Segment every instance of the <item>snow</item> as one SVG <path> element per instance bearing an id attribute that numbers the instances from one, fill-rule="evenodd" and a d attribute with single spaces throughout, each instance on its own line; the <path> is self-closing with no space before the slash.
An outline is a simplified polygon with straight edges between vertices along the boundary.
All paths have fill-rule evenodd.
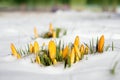
<path id="1" fill-rule="evenodd" d="M 55 13 L 33 13 L 35 12 L 27 13 L 21 13 L 17 12 L 11 13 L 1 13 L 0 18 L 0 48 L 0 80 L 10 80 L 8 79 L 15 80 L 27 80 L 25 79 L 34 80 L 32 79 L 39 80 L 54 80 L 52 79 L 63 80 L 89 80 L 119 80 L 120 78 L 120 55 L 119 53 L 120 49 L 119 44 L 120 46 L 120 25 L 120 18 L 119 13 L 109 13 L 105 12 L 105 13 L 100 12 L 84 11 L 81 12 L 71 11 L 62 12 L 64 11 L 59 11 Z M 34 26 L 36 26 L 39 32 L 40 33 L 41 33 L 48 30 L 49 25 L 50 21 L 52 23 L 54 27 L 59 27 L 67 29 L 67 35 L 63 36 L 58 39 L 54 39 L 56 42 L 60 40 L 62 40 L 62 42 L 66 44 L 70 42 L 73 42 L 76 35 L 80 36 L 80 40 L 83 44 L 83 42 L 89 43 L 89 42 L 93 37 L 94 41 L 98 37 L 104 34 L 105 38 L 105 45 L 106 47 L 109 43 L 111 45 L 112 41 L 114 42 L 115 50 L 113 51 L 110 50 L 101 54 L 98 54 L 86 55 L 83 60 L 74 64 L 69 68 L 64 69 L 64 67 L 63 63 L 60 63 L 56 65 L 52 66 L 45 67 L 41 65 L 39 65 L 35 63 L 31 63 L 30 57 L 31 59 L 33 55 L 26 57 L 22 59 L 18 60 L 14 57 L 10 55 L 10 43 L 14 43 L 16 47 L 22 48 L 29 43 L 33 43 L 33 40 L 30 38 L 33 37 L 33 30 Z M 111 67 L 112 68 L 115 61 L 119 60 L 119 62 L 116 68 L 116 72 L 113 76 L 110 72 Z M 43 42 L 48 43 L 50 39 L 45 39 L 39 38 L 35 40 L 38 41 L 40 45 L 41 46 Z"/>

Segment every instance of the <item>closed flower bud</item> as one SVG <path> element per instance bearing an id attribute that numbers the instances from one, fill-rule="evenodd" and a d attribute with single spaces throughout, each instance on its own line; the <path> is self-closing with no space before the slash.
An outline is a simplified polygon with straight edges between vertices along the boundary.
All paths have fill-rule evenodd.
<path id="1" fill-rule="evenodd" d="M 74 47 L 76 45 L 78 48 L 80 41 L 79 36 L 76 36 L 75 40 L 74 41 Z"/>
<path id="2" fill-rule="evenodd" d="M 48 45 L 49 55 L 52 60 L 55 59 L 56 55 L 56 46 L 55 42 L 51 40 Z"/>
<path id="3" fill-rule="evenodd" d="M 67 45 L 63 51 L 62 55 L 63 59 L 64 57 L 65 59 L 68 54 L 69 48 Z"/>
<path id="4" fill-rule="evenodd" d="M 38 32 L 35 26 L 34 29 L 34 34 L 35 38 L 36 38 L 40 37 L 38 36 Z"/>
<path id="5" fill-rule="evenodd" d="M 35 41 L 34 44 L 34 53 L 37 54 L 40 50 L 39 45 L 37 41 Z"/>
<path id="6" fill-rule="evenodd" d="M 98 52 L 102 53 L 103 52 L 104 44 L 104 35 L 102 35 L 99 40 L 98 43 Z"/>

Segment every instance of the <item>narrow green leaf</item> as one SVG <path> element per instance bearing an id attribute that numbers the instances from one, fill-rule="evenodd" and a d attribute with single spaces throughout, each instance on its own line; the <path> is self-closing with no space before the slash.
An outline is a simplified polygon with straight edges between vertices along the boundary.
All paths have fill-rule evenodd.
<path id="1" fill-rule="evenodd" d="M 96 52 L 98 52 L 98 38 L 97 36 L 96 45 Z"/>
<path id="2" fill-rule="evenodd" d="M 43 65 L 45 65 L 44 58 L 44 56 L 42 55 L 40 55 L 40 60 Z"/>
<path id="3" fill-rule="evenodd" d="M 66 35 L 67 33 L 67 31 L 65 29 L 63 35 Z"/>
<path id="4" fill-rule="evenodd" d="M 70 57 L 69 55 L 67 59 L 68 67 L 71 67 L 71 64 Z"/>
<path id="5" fill-rule="evenodd" d="M 67 59 L 65 59 L 64 62 L 64 68 L 68 67 L 67 66 Z"/>
<path id="6" fill-rule="evenodd" d="M 112 51 L 114 51 L 114 44 L 112 40 Z"/>
<path id="7" fill-rule="evenodd" d="M 94 49 L 94 39 L 92 37 L 92 52 L 93 54 L 95 50 Z"/>
<path id="8" fill-rule="evenodd" d="M 61 31 L 61 29 L 60 28 L 56 28 L 56 37 L 58 38 Z"/>
<path id="9" fill-rule="evenodd" d="M 105 51 L 109 51 L 108 50 L 110 47 L 110 45 L 108 45 L 107 47 L 106 45 Z"/>
<path id="10" fill-rule="evenodd" d="M 111 74 L 115 75 L 113 74 L 115 74 L 115 70 L 117 66 L 118 62 L 117 60 L 114 64 L 112 69 L 110 70 Z"/>

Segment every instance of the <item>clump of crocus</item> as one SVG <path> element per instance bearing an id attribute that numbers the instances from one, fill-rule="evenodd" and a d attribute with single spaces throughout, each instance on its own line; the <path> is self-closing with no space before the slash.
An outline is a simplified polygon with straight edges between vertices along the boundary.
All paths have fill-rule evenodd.
<path id="1" fill-rule="evenodd" d="M 73 44 L 71 45 L 73 46 L 66 46 L 63 50 L 63 58 L 65 62 L 65 68 L 66 66 L 70 67 L 72 64 L 77 62 L 81 60 L 82 58 L 83 60 L 83 56 L 88 53 L 89 49 L 88 47 L 82 44 L 80 46 L 80 41 L 79 36 L 76 36 Z"/>
<path id="2" fill-rule="evenodd" d="M 29 51 L 30 53 L 34 53 L 36 57 L 35 59 L 36 63 L 40 64 L 41 62 L 40 61 L 40 57 L 38 56 L 40 52 L 40 47 L 37 41 L 36 40 L 32 46 L 31 42 L 29 46 Z"/>
<path id="3" fill-rule="evenodd" d="M 59 28 L 54 29 L 52 23 L 50 23 L 49 27 L 49 31 L 42 34 L 38 34 L 37 28 L 35 26 L 34 29 L 34 37 L 35 39 L 40 37 L 45 38 L 60 38 L 58 37 L 66 35 L 66 30 Z M 61 34 L 61 35 L 60 36 L 60 34 Z"/>
<path id="4" fill-rule="evenodd" d="M 18 58 L 18 59 L 22 57 L 21 56 L 23 57 L 29 55 L 31 55 L 32 52 L 34 56 L 35 55 L 34 61 L 32 62 L 36 62 L 36 63 L 41 65 L 41 64 L 45 66 L 48 66 L 57 64 L 59 62 L 63 62 L 64 64 L 65 69 L 66 67 L 70 67 L 73 64 L 83 59 L 84 57 L 84 55 L 86 55 L 90 53 L 98 53 L 96 52 L 102 53 L 104 50 L 104 35 L 102 35 L 99 40 L 98 39 L 95 47 L 94 44 L 93 39 L 91 43 L 90 41 L 90 46 L 87 45 L 89 44 L 83 43 L 85 44 L 81 43 L 80 42 L 79 36 L 76 36 L 73 44 L 72 42 L 71 45 L 66 44 L 68 45 L 61 44 L 61 42 L 60 40 L 58 44 L 57 44 L 52 40 L 49 41 L 48 46 L 44 43 L 42 43 L 44 44 L 40 47 L 37 41 L 33 41 L 35 42 L 32 44 L 31 43 L 28 45 L 28 49 L 26 51 L 19 49 L 21 50 L 16 50 L 15 46 L 12 43 L 11 46 L 12 55 Z M 50 31 L 53 31 L 53 28 L 51 27 Z M 111 44 L 113 45 L 113 43 Z M 111 47 L 113 48 L 113 46 Z M 95 49 L 96 47 L 96 51 Z"/>
<path id="5" fill-rule="evenodd" d="M 91 55 L 93 53 L 99 52 L 97 53 L 103 53 L 104 51 L 108 51 L 108 50 L 110 47 L 109 43 L 108 45 L 104 47 L 105 41 L 104 35 L 102 35 L 99 40 L 97 37 L 96 44 L 94 47 L 94 42 L 93 38 L 91 42 L 90 40 L 90 46 L 89 47 Z M 113 51 L 113 41 L 112 43 L 112 46 L 111 47 Z"/>

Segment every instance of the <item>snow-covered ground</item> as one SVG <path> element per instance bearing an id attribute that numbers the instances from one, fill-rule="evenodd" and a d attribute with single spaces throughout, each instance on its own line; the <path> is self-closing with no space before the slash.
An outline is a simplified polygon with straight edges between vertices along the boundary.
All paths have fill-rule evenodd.
<path id="1" fill-rule="evenodd" d="M 36 80 L 51 80 L 55 79 L 60 80 L 108 80 L 118 80 L 120 79 L 120 45 L 120 13 L 106 13 L 98 12 L 84 11 L 80 12 L 72 11 L 67 11 L 65 12 L 59 11 L 55 13 L 36 13 L 32 12 L 24 13 L 20 13 L 16 12 L 12 13 L 0 13 L 0 80 L 9 80 L 7 79 L 16 80 L 27 80 L 25 79 L 31 80 L 35 79 Z M 76 35 L 80 36 L 80 41 L 83 42 L 89 43 L 89 42 L 92 38 L 95 39 L 103 34 L 104 34 L 105 38 L 105 45 L 110 44 L 110 46 L 113 40 L 115 49 L 114 51 L 109 51 L 102 54 L 90 55 L 85 56 L 85 59 L 77 63 L 76 63 L 70 68 L 64 69 L 64 67 L 62 64 L 53 66 L 45 67 L 40 66 L 34 63 L 31 63 L 29 59 L 28 58 L 24 58 L 20 60 L 18 60 L 11 56 L 10 49 L 10 43 L 14 43 L 16 47 L 21 47 L 26 45 L 27 43 L 32 42 L 31 37 L 33 37 L 33 30 L 34 26 L 36 26 L 39 32 L 40 33 L 41 33 L 48 30 L 50 21 L 52 23 L 53 23 L 54 27 L 61 27 L 67 29 L 67 35 L 62 37 L 56 40 L 61 40 L 65 42 L 63 43 L 73 42 Z M 110 73 L 110 69 L 113 67 L 113 63 L 117 60 L 119 60 L 119 62 L 116 68 L 116 72 L 114 76 Z M 50 39 L 41 39 L 41 38 L 36 40 L 42 45 L 43 41 L 47 43 Z"/>

